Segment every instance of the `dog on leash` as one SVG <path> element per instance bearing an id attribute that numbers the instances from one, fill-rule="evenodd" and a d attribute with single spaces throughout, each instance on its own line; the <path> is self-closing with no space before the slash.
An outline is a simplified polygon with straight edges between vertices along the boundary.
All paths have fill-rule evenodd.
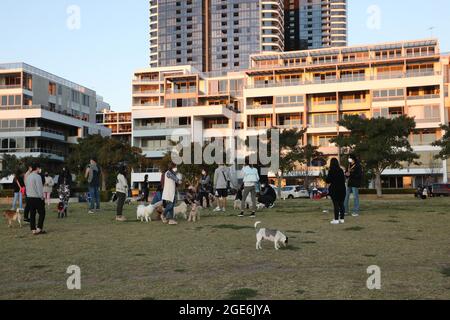
<path id="1" fill-rule="evenodd" d="M 22 226 L 22 222 L 23 218 L 22 217 L 23 209 L 17 209 L 16 211 L 10 210 L 5 210 L 3 214 L 5 218 L 8 222 L 8 227 L 11 228 L 13 222 L 17 222 L 21 228 Z"/>
<path id="2" fill-rule="evenodd" d="M 239 210 L 241 209 L 241 205 L 242 201 L 240 200 L 235 200 L 234 203 L 234 208 L 235 210 Z M 256 208 L 257 206 L 257 210 L 261 210 L 265 209 L 265 205 L 262 203 L 257 203 Z M 252 202 L 250 198 L 247 198 L 246 203 L 246 207 L 249 208 L 252 206 Z"/>
<path id="3" fill-rule="evenodd" d="M 181 217 L 185 220 L 189 219 L 188 218 L 187 215 L 188 207 L 186 203 L 184 202 L 183 201 L 180 205 L 174 208 L 174 217 L 177 219 Z"/>
<path id="4" fill-rule="evenodd" d="M 277 230 L 273 230 L 264 228 L 257 230 L 256 239 L 257 239 L 256 246 L 256 250 L 262 250 L 262 244 L 261 244 L 263 240 L 266 240 L 274 242 L 275 249 L 278 250 L 280 249 L 280 243 L 285 247 L 287 246 L 288 242 L 288 237 L 286 236 L 281 232 Z M 254 224 L 256 230 L 260 223 L 262 222 L 259 221 Z"/>
<path id="5" fill-rule="evenodd" d="M 137 220 L 139 220 L 142 222 L 147 222 L 147 223 L 151 221 L 151 216 L 155 210 L 156 209 L 161 206 L 162 206 L 162 201 L 159 202 L 153 205 L 150 205 L 146 206 L 142 205 L 138 206 L 137 211 Z"/>

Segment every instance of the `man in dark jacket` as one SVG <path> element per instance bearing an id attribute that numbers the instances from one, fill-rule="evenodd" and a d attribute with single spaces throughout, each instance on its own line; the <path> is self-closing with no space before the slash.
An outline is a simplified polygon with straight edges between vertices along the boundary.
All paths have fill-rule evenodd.
<path id="1" fill-rule="evenodd" d="M 360 212 L 359 190 L 362 184 L 362 168 L 360 163 L 356 156 L 352 154 L 349 157 L 349 166 L 346 172 L 347 182 L 347 189 L 345 201 L 345 205 L 346 213 L 349 214 L 350 212 L 349 204 L 350 196 L 353 192 L 354 200 L 354 207 L 352 215 L 354 217 L 358 217 Z"/>
<path id="2" fill-rule="evenodd" d="M 264 204 L 266 208 L 273 208 L 275 202 L 277 198 L 275 190 L 274 190 L 269 184 L 265 183 L 261 185 L 261 190 L 260 195 L 257 201 Z"/>

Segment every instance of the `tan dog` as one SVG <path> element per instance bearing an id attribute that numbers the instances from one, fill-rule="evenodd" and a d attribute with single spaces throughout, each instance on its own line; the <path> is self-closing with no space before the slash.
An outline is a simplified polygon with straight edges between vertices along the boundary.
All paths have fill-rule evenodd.
<path id="1" fill-rule="evenodd" d="M 10 229 L 12 226 L 12 222 L 17 222 L 21 228 L 22 226 L 22 209 L 17 209 L 16 211 L 10 210 L 5 210 L 3 214 L 6 220 L 7 219 L 8 221 L 8 225 Z"/>
<path id="2" fill-rule="evenodd" d="M 191 210 L 189 214 L 188 222 L 193 222 L 200 221 L 200 211 L 202 208 L 196 204 L 193 204 Z"/>

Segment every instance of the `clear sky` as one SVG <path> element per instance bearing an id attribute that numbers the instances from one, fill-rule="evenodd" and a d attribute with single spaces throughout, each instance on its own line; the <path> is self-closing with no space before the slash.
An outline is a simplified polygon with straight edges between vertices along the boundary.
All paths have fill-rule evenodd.
<path id="1" fill-rule="evenodd" d="M 131 103 L 131 79 L 134 70 L 148 65 L 148 0 L 38 0 L 0 0 L 0 20 L 2 24 L 0 35 L 0 62 L 25 62 L 95 90 L 111 104 L 114 110 L 129 110 Z M 349 45 L 412 39 L 420 39 L 432 36 L 440 38 L 442 51 L 450 51 L 450 0 L 349 0 Z"/>

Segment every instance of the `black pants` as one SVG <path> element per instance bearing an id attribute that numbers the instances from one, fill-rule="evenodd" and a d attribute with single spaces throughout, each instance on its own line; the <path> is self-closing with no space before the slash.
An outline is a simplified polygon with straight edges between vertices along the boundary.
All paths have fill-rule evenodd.
<path id="1" fill-rule="evenodd" d="M 30 227 L 32 231 L 36 231 L 36 213 L 40 214 L 39 215 L 38 223 L 37 228 L 41 230 L 43 230 L 44 222 L 46 213 L 45 210 L 45 203 L 43 199 L 37 198 L 28 198 L 27 201 L 29 202 L 30 220 Z"/>
<path id="2" fill-rule="evenodd" d="M 143 192 L 143 202 L 148 202 L 149 195 L 149 191 L 148 189 L 144 189 Z"/>
<path id="3" fill-rule="evenodd" d="M 331 199 L 333 200 L 334 210 L 335 220 L 339 220 L 340 219 L 344 220 L 345 218 L 345 210 L 344 201 L 346 200 L 336 199 Z"/>
<path id="4" fill-rule="evenodd" d="M 30 207 L 29 206 L 29 198 L 27 197 L 25 197 L 26 204 L 24 210 L 24 218 L 25 220 L 29 220 Z"/>
<path id="5" fill-rule="evenodd" d="M 199 195 L 198 201 L 199 199 L 201 207 L 203 204 L 203 199 L 206 198 L 207 204 L 208 209 L 210 207 L 210 203 L 209 194 L 208 192 L 200 192 Z"/>
<path id="6" fill-rule="evenodd" d="M 122 216 L 123 209 L 125 202 L 126 198 L 126 194 L 121 192 L 118 192 L 116 193 L 117 197 L 117 216 Z"/>

